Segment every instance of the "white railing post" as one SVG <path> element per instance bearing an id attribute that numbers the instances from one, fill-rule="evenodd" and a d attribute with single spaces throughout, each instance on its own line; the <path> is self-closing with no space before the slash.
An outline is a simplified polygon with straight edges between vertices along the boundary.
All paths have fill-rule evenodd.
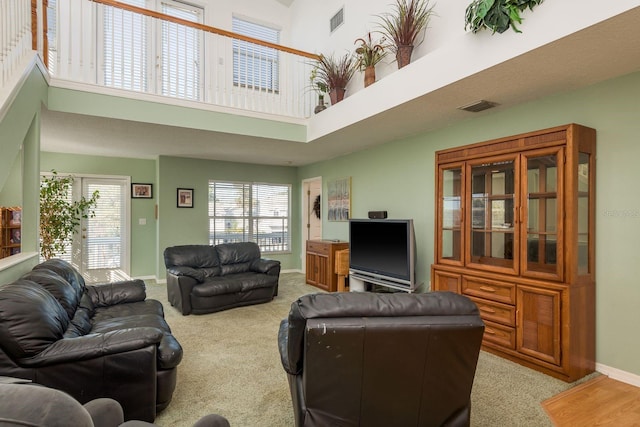
<path id="1" fill-rule="evenodd" d="M 0 89 L 3 88 L 18 69 L 22 60 L 32 49 L 31 20 L 31 2 L 24 0 L 2 0 L 0 3 Z"/>

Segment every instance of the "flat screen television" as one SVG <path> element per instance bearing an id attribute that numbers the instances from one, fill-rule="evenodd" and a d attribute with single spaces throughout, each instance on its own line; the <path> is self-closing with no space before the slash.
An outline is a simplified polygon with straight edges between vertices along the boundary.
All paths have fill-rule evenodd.
<path id="1" fill-rule="evenodd" d="M 409 219 L 351 219 L 349 227 L 350 261 L 350 271 L 363 279 L 371 278 L 374 283 L 378 280 L 414 290 L 415 286 L 415 240 L 413 220 Z"/>

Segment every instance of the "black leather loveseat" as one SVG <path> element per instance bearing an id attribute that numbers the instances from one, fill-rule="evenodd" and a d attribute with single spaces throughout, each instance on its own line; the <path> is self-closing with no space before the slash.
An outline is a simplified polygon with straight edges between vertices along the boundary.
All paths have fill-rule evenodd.
<path id="1" fill-rule="evenodd" d="M 296 427 L 355 426 L 383 427 L 392 426 L 470 426 L 470 397 L 484 329 L 477 306 L 467 297 L 449 292 L 434 292 L 422 294 L 352 292 L 305 295 L 292 303 L 289 316 L 281 322 L 278 341 L 282 364 L 289 381 Z"/>
<path id="2" fill-rule="evenodd" d="M 125 418 L 153 422 L 157 412 L 165 408 L 171 400 L 176 383 L 177 366 L 182 358 L 182 348 L 171 332 L 164 318 L 163 308 L 160 302 L 146 298 L 144 281 L 135 280 L 96 285 L 86 285 L 81 275 L 67 262 L 55 259 L 40 264 L 15 282 L 0 286 L 0 376 L 22 378 L 66 392 L 82 403 L 104 396 L 118 401 L 123 408 Z"/>
<path id="3" fill-rule="evenodd" d="M 247 305 L 269 302 L 277 295 L 280 269 L 280 261 L 262 259 L 259 246 L 252 242 L 222 244 L 214 246 L 202 245 L 188 245 L 169 247 L 164 250 L 164 259 L 166 267 L 168 301 L 184 315 L 210 313 Z"/>

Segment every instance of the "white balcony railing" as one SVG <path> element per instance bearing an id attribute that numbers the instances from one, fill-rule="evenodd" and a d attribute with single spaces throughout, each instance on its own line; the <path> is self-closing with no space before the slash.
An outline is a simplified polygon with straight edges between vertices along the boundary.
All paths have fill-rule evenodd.
<path id="1" fill-rule="evenodd" d="M 48 67 L 52 84 L 79 83 L 91 90 L 91 86 L 123 89 L 122 95 L 135 97 L 137 93 L 160 95 L 212 105 L 293 118 L 310 117 L 316 98 L 309 89 L 309 79 L 315 55 L 207 26 L 195 20 L 187 13 L 170 15 L 134 6 L 137 0 L 129 0 L 125 3 L 113 0 L 0 0 L 0 91 L 5 86 L 25 55 L 32 52 L 32 24 L 35 42 Z"/>
<path id="2" fill-rule="evenodd" d="M 18 68 L 26 55 L 32 52 L 31 21 L 32 17 L 31 10 L 31 5 L 29 1 L 21 0 L 0 0 L 0 91 L 5 88 L 11 78 L 19 71 Z"/>
<path id="3" fill-rule="evenodd" d="M 53 78 L 179 98 L 255 112 L 299 118 L 309 117 L 314 101 L 309 89 L 309 78 L 314 55 L 244 37 L 197 22 L 197 16 L 188 11 L 169 15 L 110 0 L 67 0 L 57 2 L 55 48 L 50 50 L 56 58 L 49 58 L 49 67 Z"/>

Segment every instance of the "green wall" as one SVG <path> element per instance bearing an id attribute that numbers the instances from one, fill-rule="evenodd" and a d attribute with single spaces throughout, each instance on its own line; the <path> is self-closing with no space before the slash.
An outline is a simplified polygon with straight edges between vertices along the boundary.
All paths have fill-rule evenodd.
<path id="1" fill-rule="evenodd" d="M 38 195 L 38 187 L 34 185 L 38 178 L 39 159 L 40 123 L 39 118 L 42 104 L 47 102 L 47 84 L 39 68 L 33 67 L 19 88 L 15 99 L 4 113 L 0 121 L 0 192 L 4 192 L 5 185 L 13 185 L 10 176 L 15 167 L 15 159 L 20 157 L 20 150 L 22 150 L 21 172 L 22 176 L 21 195 L 21 204 L 23 208 L 22 225 L 22 254 L 0 260 L 0 283 L 11 282 L 30 269 L 37 263 L 38 237 L 37 231 L 39 202 Z M 16 200 L 20 196 L 11 195 L 12 200 Z M 13 193 L 14 189 L 7 189 L 7 193 Z"/>
<path id="2" fill-rule="evenodd" d="M 166 247 L 184 244 L 208 244 L 208 180 L 222 180 L 248 182 L 262 182 L 284 184 L 291 184 L 291 201 L 293 208 L 300 205 L 296 168 L 290 167 L 270 166 L 161 156 L 158 161 L 157 180 L 160 189 L 158 197 L 159 213 L 157 277 L 165 278 L 164 263 L 162 253 Z M 297 209 L 292 209 L 290 226 L 292 251 L 290 254 L 268 255 L 269 258 L 281 260 L 283 270 L 300 268 L 300 216 Z M 177 188 L 194 188 L 194 208 L 177 208 L 176 197 Z"/>
<path id="3" fill-rule="evenodd" d="M 434 221 L 434 154 L 437 150 L 574 122 L 595 128 L 597 132 L 596 239 L 596 286 L 597 290 L 596 329 L 597 362 L 612 367 L 640 375 L 640 342 L 631 338 L 635 325 L 640 324 L 640 311 L 637 307 L 640 300 L 640 258 L 636 246 L 640 239 L 640 198 L 635 196 L 633 188 L 640 179 L 640 169 L 636 164 L 640 158 L 640 145 L 637 138 L 640 133 L 640 73 L 635 73 L 576 91 L 549 97 L 502 111 L 498 110 L 447 128 L 398 141 L 336 159 L 299 168 L 299 180 L 319 176 L 326 182 L 337 177 L 352 176 L 352 209 L 354 217 L 365 217 L 368 210 L 388 210 L 391 218 L 412 217 L 415 221 L 418 255 L 417 275 L 420 281 L 428 282 L 430 265 L 433 261 Z M 345 239 L 348 234 L 348 224 L 332 223 L 324 219 L 324 237 Z M 323 209 L 326 213 L 326 200 Z"/>
<path id="4" fill-rule="evenodd" d="M 155 218 L 155 205 L 157 198 L 157 185 L 155 185 L 156 167 L 156 161 L 150 160 L 91 156 L 43 152 L 41 156 L 41 172 L 48 172 L 53 169 L 62 173 L 127 176 L 131 178 L 131 183 L 153 183 L 153 199 L 131 199 L 131 276 L 136 277 L 155 276 L 156 251 L 155 247 L 157 222 Z M 146 225 L 140 225 L 138 220 L 142 218 L 146 219 Z"/>

